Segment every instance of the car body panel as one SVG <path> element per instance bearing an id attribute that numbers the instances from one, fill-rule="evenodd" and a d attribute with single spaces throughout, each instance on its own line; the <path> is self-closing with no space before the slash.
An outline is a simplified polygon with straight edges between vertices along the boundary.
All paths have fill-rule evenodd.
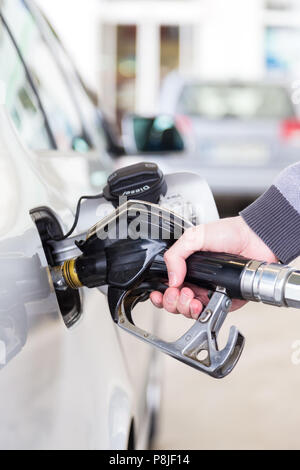
<path id="1" fill-rule="evenodd" d="M 28 149 L 11 119 L 11 109 L 0 105 L 0 275 L 1 279 L 0 318 L 0 449 L 126 449 L 133 429 L 136 449 L 147 447 L 152 412 L 156 411 L 159 401 L 160 375 L 159 356 L 151 347 L 118 330 L 111 318 L 105 294 L 96 289 L 82 289 L 82 314 L 80 322 L 68 331 L 61 315 L 39 234 L 30 213 L 33 208 L 45 206 L 54 212 L 64 232 L 68 231 L 74 220 L 74 212 L 78 198 L 84 194 L 98 194 L 114 166 L 103 146 L 103 136 L 100 132 L 100 144 L 95 146 L 95 151 L 76 155 L 68 149 L 58 153 L 43 136 L 44 150 L 40 152 L 40 141 L 30 139 L 36 151 Z M 190 202 L 202 193 L 204 198 L 196 203 L 200 216 L 214 219 L 218 216 L 213 199 L 206 182 L 183 176 L 183 181 L 193 180 L 193 186 L 186 188 Z M 96 205 L 84 205 L 84 214 L 80 216 L 76 233 L 82 233 L 96 223 L 103 214 Z M 149 302 L 140 307 L 140 318 L 145 328 L 153 331 L 159 324 L 158 316 L 153 318 L 153 308 Z M 38 123 L 34 118 L 26 120 L 25 137 L 33 130 L 38 133 L 45 124 L 42 118 Z M 36 96 L 36 109 L 41 111 L 37 92 L 28 80 L 26 91 Z M 183 192 L 185 184 L 170 183 L 176 191 Z M 18 44 L 15 37 L 8 50 L 16 52 Z M 17 97 L 24 83 L 15 81 Z M 58 45 L 51 47 L 45 33 L 47 47 L 53 52 Z M 42 20 L 37 23 L 39 29 L 48 28 Z M 29 78 L 30 72 L 28 66 L 22 77 Z M 10 58 L 4 56 L 2 65 L 5 72 L 5 61 Z M 78 91 L 78 82 L 71 92 Z M 19 69 L 27 63 L 19 62 Z M 28 106 L 28 93 L 24 103 Z M 4 27 L 5 35 L 10 28 Z M 51 91 L 55 92 L 55 82 Z M 80 107 L 81 98 L 76 103 Z M 67 77 L 62 73 L 63 81 Z"/>
<path id="2" fill-rule="evenodd" d="M 112 321 L 105 296 L 99 292 L 85 291 L 83 298 L 83 318 L 77 329 L 67 331 L 56 300 L 38 232 L 28 211 L 36 207 L 46 206 L 53 210 L 65 232 L 73 225 L 75 209 L 79 196 L 99 193 L 113 169 L 113 163 L 106 151 L 104 130 L 92 123 L 100 114 L 86 94 L 81 82 L 61 46 L 32 2 L 8 2 L 9 25 L 3 24 L 3 36 L 6 40 L 1 75 L 10 100 L 8 108 L 1 107 L 1 150 L 0 154 L 1 176 L 1 205 L 0 227 L 4 297 L 5 301 L 0 332 L 0 365 L 3 369 L 1 410 L 3 419 L 0 431 L 0 448 L 127 448 L 130 432 L 134 423 L 135 445 L 142 448 L 146 446 L 151 410 L 147 408 L 147 389 L 153 357 L 145 345 L 135 342 L 132 353 L 124 353 L 118 331 Z M 82 154 L 66 150 L 57 152 L 46 138 L 47 134 L 38 92 L 30 80 L 30 70 L 21 52 L 27 53 L 33 30 L 41 46 L 40 52 L 52 62 L 60 81 L 60 90 L 69 86 L 68 100 L 73 100 L 73 110 L 77 110 L 82 126 L 92 128 L 92 146 L 95 151 Z M 18 101 L 22 95 L 22 107 L 18 107 L 19 117 L 25 120 L 23 135 L 33 147 L 44 150 L 32 151 L 27 148 L 11 121 L 15 106 L 12 96 Z M 14 26 L 14 4 L 23 33 L 30 26 L 25 43 L 20 44 L 8 26 Z M 80 219 L 79 228 L 83 232 L 100 219 L 96 208 Z M 134 365 L 138 358 L 139 372 L 134 383 L 129 373 L 128 360 Z M 5 73 L 5 62 L 18 65 L 11 68 L 9 74 Z M 39 57 L 34 57 L 35 72 L 39 72 Z M 54 80 L 49 89 L 55 96 L 56 84 Z M 33 109 L 39 113 L 38 123 L 34 114 Z M 38 140 L 43 125 L 45 131 Z M 28 371 L 28 377 L 21 372 Z"/>
<path id="3" fill-rule="evenodd" d="M 83 315 L 79 325 L 68 331 L 61 316 L 38 231 L 28 211 L 36 207 L 47 206 L 54 212 L 65 233 L 73 225 L 75 209 L 79 196 L 99 193 L 113 169 L 113 163 L 105 149 L 105 137 L 101 128 L 93 127 L 93 152 L 81 154 L 66 150 L 58 153 L 45 138 L 47 129 L 41 139 L 31 139 L 31 126 L 37 133 L 45 124 L 40 113 L 40 122 L 36 121 L 31 104 L 40 112 L 37 91 L 29 80 L 30 69 L 25 70 L 26 63 L 20 55 L 23 47 L 4 24 L 3 35 L 7 40 L 2 64 L 3 80 L 10 98 L 14 95 L 19 99 L 26 89 L 26 100 L 21 102 L 27 113 L 23 136 L 27 137 L 35 149 L 41 146 L 45 150 L 31 151 L 24 143 L 10 118 L 16 104 L 10 99 L 8 107 L 0 106 L 0 192 L 1 198 L 0 231 L 1 295 L 0 310 L 0 357 L 1 405 L 0 447 L 4 449 L 19 449 L 68 448 L 99 449 L 103 448 L 126 449 L 134 423 L 135 445 L 141 448 L 146 447 L 151 411 L 147 406 L 147 389 L 153 357 L 147 346 L 136 341 L 130 352 L 124 352 L 119 333 L 111 318 L 106 298 L 101 292 L 85 290 L 82 296 Z M 74 99 L 73 109 L 77 109 L 81 121 L 91 129 L 91 119 L 97 118 L 99 112 L 89 100 L 70 62 L 66 63 L 66 55 L 32 1 L 14 3 L 21 6 L 17 13 L 26 12 L 27 2 L 35 13 L 28 23 L 43 39 L 43 50 L 54 61 L 61 80 L 70 88 L 69 99 Z M 100 219 L 96 208 L 80 218 L 78 228 L 83 232 Z M 19 66 L 11 71 L 15 80 L 11 88 L 10 75 L 5 74 L 5 63 L 10 63 L 10 53 Z M 127 362 L 140 371 L 133 381 Z M 8 2 L 10 22 L 13 27 L 13 2 Z M 57 60 L 64 60 L 64 68 Z M 51 92 L 55 94 L 55 80 Z"/>
<path id="4" fill-rule="evenodd" d="M 126 448 L 131 420 L 137 415 L 138 396 L 134 393 L 116 328 L 110 317 L 105 296 L 98 291 L 85 292 L 83 320 L 75 329 L 70 331 L 64 325 L 53 288 L 38 232 L 29 214 L 31 208 L 43 205 L 49 206 L 65 222 L 73 216 L 66 206 L 63 195 L 40 174 L 36 162 L 39 157 L 24 147 L 5 110 L 1 106 L 0 121 L 1 162 L 8 162 L 13 171 L 3 173 L 10 178 L 9 185 L 12 191 L 10 205 L 12 218 L 7 226 L 3 211 L 0 218 L 2 231 L 0 243 L 1 283 L 2 295 L 0 323 L 0 332 L 2 369 L 0 375 L 0 448 Z M 49 181 L 54 179 L 54 169 L 49 166 Z M 7 193 L 2 193 L 1 198 L 7 201 Z"/>
<path id="5" fill-rule="evenodd" d="M 275 120 L 261 120 L 245 121 L 232 119 L 208 121 L 195 117 L 192 124 L 195 134 L 196 142 L 195 157 L 198 161 L 200 165 L 211 166 L 234 166 L 239 168 L 244 167 L 280 167 L 285 166 L 296 160 L 299 155 L 300 149 L 300 145 L 293 145 L 283 138 L 281 127 L 281 121 Z"/>

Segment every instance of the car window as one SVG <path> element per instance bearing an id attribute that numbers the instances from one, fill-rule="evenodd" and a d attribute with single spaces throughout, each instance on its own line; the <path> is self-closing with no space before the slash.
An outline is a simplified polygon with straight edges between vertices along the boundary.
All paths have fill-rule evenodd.
<path id="1" fill-rule="evenodd" d="M 37 15 L 40 21 L 43 25 L 43 31 L 56 57 L 58 62 L 66 77 L 68 84 L 76 102 L 83 122 L 85 127 L 85 134 L 87 134 L 88 139 L 93 147 L 99 150 L 104 154 L 108 144 L 96 106 L 90 97 L 72 61 L 63 46 L 59 38 L 50 22 L 38 8 L 30 2 L 29 7 L 34 9 L 34 14 Z"/>
<path id="2" fill-rule="evenodd" d="M 32 149 L 48 149 L 52 148 L 51 142 L 48 134 L 44 117 L 35 94 L 27 79 L 25 71 L 22 62 L 6 29 L 0 20 L 0 80 L 5 96 L 5 104 L 20 134 L 23 141 Z"/>
<path id="3" fill-rule="evenodd" d="M 58 43 L 57 51 L 60 62 L 69 80 L 70 88 L 71 88 L 79 107 L 82 118 L 85 125 L 85 130 L 89 140 L 95 148 L 105 153 L 107 145 L 106 137 L 103 130 L 100 119 L 97 113 L 96 109 L 81 83 L 71 62 L 61 45 Z"/>
<path id="4" fill-rule="evenodd" d="M 260 119 L 284 119 L 294 116 L 294 112 L 291 101 L 286 90 L 282 87 L 273 85 L 246 85 L 196 84 L 186 85 L 183 91 L 179 101 L 178 111 L 182 113 L 199 116 L 211 119 L 232 118 L 251 119 L 255 118 Z"/>
<path id="5" fill-rule="evenodd" d="M 55 60 L 41 34 L 34 20 L 25 3 L 21 0 L 4 0 L 2 3 L 2 13 L 19 47 L 30 72 L 44 108 L 52 131 L 59 149 L 66 150 L 73 147 L 75 141 L 80 140 L 82 133 L 82 126 L 75 106 L 63 76 Z"/>

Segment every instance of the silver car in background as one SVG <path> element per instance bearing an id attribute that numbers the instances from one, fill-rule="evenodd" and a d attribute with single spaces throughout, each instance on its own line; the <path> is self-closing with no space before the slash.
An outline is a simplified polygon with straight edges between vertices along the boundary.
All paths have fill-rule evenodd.
<path id="1" fill-rule="evenodd" d="M 297 115 L 297 108 L 293 103 L 291 95 L 287 87 L 279 83 L 270 82 L 201 82 L 191 79 L 184 79 L 176 74 L 169 74 L 162 87 L 160 106 L 160 113 L 174 116 L 177 127 L 185 139 L 187 150 L 186 155 L 171 160 L 165 159 L 165 164 L 173 169 L 183 165 L 190 170 L 197 171 L 208 181 L 217 199 L 222 213 L 236 212 L 263 192 L 282 169 L 300 159 L 300 121 Z"/>

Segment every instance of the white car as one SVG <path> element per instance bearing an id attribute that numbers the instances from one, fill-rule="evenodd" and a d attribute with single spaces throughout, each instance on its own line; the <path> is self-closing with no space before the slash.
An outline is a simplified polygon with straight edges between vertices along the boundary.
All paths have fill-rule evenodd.
<path id="1" fill-rule="evenodd" d="M 33 3 L 21 0 L 5 0 L 1 2 L 0 33 L 0 76 L 5 104 L 0 106 L 0 378 L 0 449 L 138 449 L 147 447 L 155 430 L 154 423 L 159 409 L 161 378 L 159 355 L 150 347 L 118 328 L 112 320 L 105 295 L 97 289 L 86 289 L 80 294 L 75 291 L 61 297 L 55 292 L 49 269 L 51 256 L 42 240 L 43 228 L 54 222 L 50 229 L 65 232 L 72 226 L 77 199 L 82 195 L 99 193 L 112 169 L 112 162 L 106 151 L 107 143 L 104 130 L 95 124 L 95 110 L 60 45 Z M 196 198 L 195 209 L 202 222 L 214 219 L 217 215 L 215 204 L 206 183 L 197 181 L 187 187 L 175 184 L 171 198 L 186 191 L 190 201 Z M 137 313 L 144 327 L 150 332 L 155 328 L 154 308 L 148 303 Z M 100 219 L 96 208 L 79 217 L 78 233 L 86 231 Z M 73 149 L 87 151 L 77 154 Z"/>
<path id="2" fill-rule="evenodd" d="M 0 449 L 114 449 L 145 448 L 149 443 L 151 426 L 159 399 L 155 403 L 153 392 L 150 401 L 148 392 L 160 386 L 156 372 L 156 358 L 152 349 L 116 330 L 109 313 L 106 297 L 98 291 L 90 291 L 67 299 L 64 312 L 58 303 L 48 271 L 48 264 L 31 210 L 43 206 L 51 207 L 65 231 L 73 224 L 73 212 L 79 196 L 98 192 L 113 168 L 112 162 L 105 149 L 107 145 L 103 131 L 96 122 L 96 112 L 62 48 L 33 3 L 19 0 L 1 1 L 0 69 L 1 89 L 5 104 L 0 111 L 0 191 L 1 195 L 0 234 L 1 293 L 0 302 Z M 89 154 L 72 153 L 71 148 L 83 151 L 90 149 Z M 96 213 L 86 222 L 91 225 L 98 220 Z"/>

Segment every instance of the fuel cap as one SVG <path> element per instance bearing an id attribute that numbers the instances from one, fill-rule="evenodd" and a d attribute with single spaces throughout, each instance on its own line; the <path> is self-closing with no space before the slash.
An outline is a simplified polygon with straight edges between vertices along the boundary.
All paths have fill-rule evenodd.
<path id="1" fill-rule="evenodd" d="M 167 185 L 163 173 L 155 163 L 143 162 L 126 167 L 116 171 L 108 178 L 107 183 L 103 191 L 103 194 L 106 200 L 110 201 L 115 207 L 119 206 L 119 202 L 120 198 L 127 198 L 127 200 L 141 200 L 154 203 L 158 203 L 161 196 L 165 196 L 167 189 Z"/>

